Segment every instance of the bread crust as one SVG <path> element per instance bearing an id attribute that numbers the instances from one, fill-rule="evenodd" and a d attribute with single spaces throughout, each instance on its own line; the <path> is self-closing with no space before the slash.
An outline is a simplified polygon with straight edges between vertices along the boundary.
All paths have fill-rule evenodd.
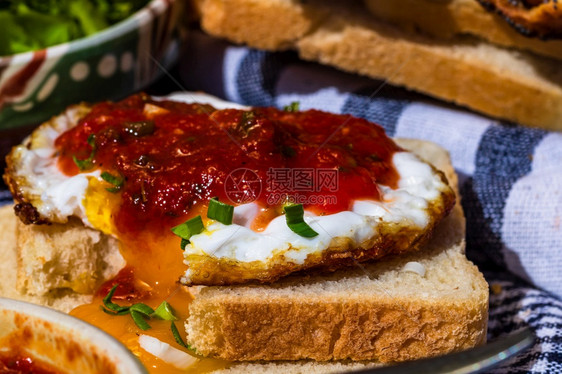
<path id="1" fill-rule="evenodd" d="M 428 34 L 433 37 L 446 40 L 465 35 L 472 35 L 498 45 L 516 49 L 527 50 L 540 55 L 562 60 L 562 40 L 543 40 L 536 38 L 531 38 L 523 35 L 510 26 L 501 16 L 485 9 L 475 0 L 453 0 L 443 1 L 421 0 L 397 0 L 393 1 L 379 0 L 364 0 L 366 7 L 379 19 L 397 25 L 410 33 L 420 32 Z"/>
<path id="2" fill-rule="evenodd" d="M 52 289 L 45 293 L 35 295 L 20 291 L 17 286 L 18 268 L 18 263 L 21 259 L 17 245 L 17 226 L 22 224 L 14 214 L 12 205 L 0 206 L 0 272 L 2 276 L 0 283 L 0 296 L 34 303 L 51 307 L 63 312 L 68 312 L 79 305 L 91 302 L 92 298 L 92 294 L 82 294 L 74 292 L 70 288 L 56 289 Z"/>
<path id="3" fill-rule="evenodd" d="M 212 337 L 216 345 L 211 349 L 201 345 L 197 340 L 189 342 L 202 354 L 237 361 L 314 359 L 318 361 L 341 360 L 375 360 L 381 362 L 397 362 L 429 357 L 470 348 L 484 343 L 486 339 L 487 307 L 482 304 L 472 305 L 468 303 L 420 303 L 416 301 L 380 299 L 367 300 L 361 299 L 329 302 L 311 300 L 296 302 L 292 300 L 272 300 L 268 303 L 258 300 L 230 301 L 224 300 L 219 310 L 212 310 L 209 305 L 195 304 L 190 308 L 191 317 L 187 327 L 189 333 L 193 333 L 189 326 L 196 318 L 209 329 L 220 329 L 222 337 Z M 220 314 L 220 322 L 212 320 Z"/>
<path id="4" fill-rule="evenodd" d="M 562 38 L 562 9 L 556 0 L 549 0 L 545 1 L 541 0 L 477 0 L 483 5 L 492 10 L 496 11 L 505 18 L 507 22 L 524 35 L 533 36 L 537 36 L 543 38 Z"/>

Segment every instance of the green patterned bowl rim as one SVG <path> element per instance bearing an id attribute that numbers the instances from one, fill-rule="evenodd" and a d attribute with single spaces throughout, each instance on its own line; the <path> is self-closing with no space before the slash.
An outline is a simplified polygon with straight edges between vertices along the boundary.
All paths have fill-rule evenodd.
<path id="1" fill-rule="evenodd" d="M 159 16 L 168 9 L 175 0 L 151 0 L 142 8 L 127 18 L 95 34 L 68 42 L 59 44 L 42 49 L 44 50 L 49 49 L 49 58 L 66 54 L 70 46 L 74 47 L 73 50 L 86 49 L 111 40 L 117 35 L 125 34 L 134 30 L 145 24 L 151 20 Z M 20 61 L 28 61 L 33 53 L 38 50 L 18 53 L 13 55 L 0 56 L 0 66 L 7 61 L 10 64 L 16 64 Z"/>

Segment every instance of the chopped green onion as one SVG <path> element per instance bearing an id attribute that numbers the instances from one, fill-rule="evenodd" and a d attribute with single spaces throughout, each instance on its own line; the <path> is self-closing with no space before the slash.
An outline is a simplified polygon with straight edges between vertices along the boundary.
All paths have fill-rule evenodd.
<path id="1" fill-rule="evenodd" d="M 232 224 L 234 208 L 234 206 L 220 202 L 217 198 L 213 198 L 209 200 L 209 204 L 207 214 L 207 218 L 213 219 L 222 223 L 228 225 Z"/>
<path id="2" fill-rule="evenodd" d="M 171 306 L 167 301 L 163 301 L 155 310 L 153 314 L 155 316 L 161 319 L 173 321 L 177 319 L 174 314 Z"/>
<path id="3" fill-rule="evenodd" d="M 131 306 L 130 309 L 132 311 L 138 312 L 146 316 L 151 316 L 154 312 L 154 310 L 149 306 L 143 303 L 138 303 Z"/>
<path id="4" fill-rule="evenodd" d="M 90 134 L 87 139 L 87 143 L 94 149 L 96 148 L 95 141 L 95 136 L 94 134 Z"/>
<path id="5" fill-rule="evenodd" d="M 176 341 L 179 345 L 192 351 L 195 353 L 196 352 L 195 348 L 193 348 L 184 342 L 174 322 L 172 320 L 171 325 L 171 330 L 174 337 Z"/>
<path id="6" fill-rule="evenodd" d="M 125 131 L 132 135 L 136 137 L 140 137 L 152 134 L 154 132 L 155 128 L 153 121 L 147 120 L 148 121 L 128 122 L 124 123 L 123 128 L 124 126 Z"/>
<path id="7" fill-rule="evenodd" d="M 84 171 L 92 168 L 93 166 L 93 160 L 95 153 L 96 149 L 95 140 L 95 135 L 91 133 L 87 139 L 87 143 L 92 147 L 91 152 L 88 158 L 83 160 L 79 160 L 76 156 L 72 156 L 73 160 L 78 167 L 80 171 Z"/>
<path id="8" fill-rule="evenodd" d="M 116 187 L 106 188 L 107 191 L 114 193 L 120 191 L 124 183 L 124 178 L 123 178 L 119 176 L 117 177 L 108 172 L 103 171 L 101 175 L 101 178 L 105 181 L 115 186 Z"/>
<path id="9" fill-rule="evenodd" d="M 285 217 L 286 215 L 287 226 L 294 232 L 299 235 L 303 237 L 314 237 L 319 234 L 311 228 L 304 220 L 304 209 L 302 204 L 292 204 L 284 207 Z"/>
<path id="10" fill-rule="evenodd" d="M 185 250 L 186 246 L 191 242 L 189 240 L 185 239 L 182 238 L 181 241 L 180 246 L 181 250 Z"/>
<path id="11" fill-rule="evenodd" d="M 107 295 L 103 298 L 103 303 L 108 310 L 116 313 L 129 311 L 129 307 L 127 307 L 121 306 L 112 302 L 111 300 L 119 284 L 115 284 L 112 288 Z"/>
<path id="12" fill-rule="evenodd" d="M 372 153 L 374 154 L 369 155 L 370 158 L 374 161 L 382 161 L 382 159 L 379 155 Z"/>
<path id="13" fill-rule="evenodd" d="M 106 308 L 102 307 L 102 309 L 105 313 L 116 316 L 130 314 L 133 320 L 137 326 L 143 330 L 146 330 L 150 328 L 150 325 L 144 320 L 143 315 L 145 315 L 148 317 L 154 312 L 152 308 L 145 304 L 140 303 L 129 306 L 131 307 L 121 306 L 111 301 L 111 300 L 118 286 L 116 283 L 104 298 L 103 303 Z"/>
<path id="14" fill-rule="evenodd" d="M 189 244 L 189 240 L 192 236 L 200 233 L 204 230 L 204 226 L 200 215 L 199 215 L 181 224 L 176 226 L 171 229 L 174 234 L 187 241 L 186 245 Z M 184 249 L 185 245 L 181 248 Z"/>
<path id="15" fill-rule="evenodd" d="M 116 283 L 104 298 L 103 302 L 105 306 L 100 308 L 106 313 L 113 316 L 130 314 L 136 325 L 142 330 L 149 330 L 151 327 L 146 320 L 153 317 L 171 321 L 171 328 L 175 341 L 182 346 L 195 352 L 195 350 L 185 343 L 181 337 L 177 328 L 173 321 L 178 319 L 174 315 L 172 306 L 168 302 L 164 301 L 154 310 L 149 306 L 143 303 L 134 304 L 128 307 L 121 306 L 112 302 L 111 300 L 118 285 Z"/>
<path id="16" fill-rule="evenodd" d="M 298 112 L 300 108 L 300 103 L 295 101 L 296 102 L 292 102 L 288 105 L 283 108 L 284 111 L 289 112 Z"/>
<path id="17" fill-rule="evenodd" d="M 118 286 L 118 284 L 115 284 L 110 290 L 106 296 L 104 297 L 103 302 L 104 304 L 111 303 L 111 300 Z"/>
<path id="18" fill-rule="evenodd" d="M 143 330 L 147 330 L 151 328 L 151 327 L 145 320 L 142 313 L 139 312 L 134 310 L 130 310 L 130 313 L 133 320 L 138 327 Z"/>
<path id="19" fill-rule="evenodd" d="M 128 308 L 120 311 L 115 311 L 109 310 L 101 306 L 100 307 L 100 308 L 104 313 L 115 316 L 119 316 L 129 314 L 130 312 Z"/>

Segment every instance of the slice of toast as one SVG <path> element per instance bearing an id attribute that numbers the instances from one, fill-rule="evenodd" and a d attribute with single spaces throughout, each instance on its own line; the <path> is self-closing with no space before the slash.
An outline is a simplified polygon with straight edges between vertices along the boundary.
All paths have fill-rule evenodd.
<path id="1" fill-rule="evenodd" d="M 18 255 L 17 236 L 16 232 L 19 221 L 14 213 L 13 206 L 7 205 L 0 208 L 0 273 L 2 277 L 0 281 L 0 296 L 20 300 L 51 307 L 64 312 L 68 312 L 79 305 L 91 302 L 92 298 L 92 294 L 79 294 L 68 288 L 52 288 L 45 293 L 33 295 L 26 292 L 22 292 L 16 287 L 18 270 Z"/>
<path id="2" fill-rule="evenodd" d="M 562 130 L 562 71 L 559 67 L 559 61 L 518 50 L 503 48 L 474 37 L 460 36 L 446 40 L 409 32 L 379 20 L 369 12 L 362 1 L 320 0 L 299 1 L 295 0 L 196 0 L 202 28 L 210 34 L 254 47 L 272 50 L 296 49 L 302 58 L 337 67 L 344 70 L 376 78 L 470 108 L 485 114 L 531 126 L 554 130 Z"/>
<path id="3" fill-rule="evenodd" d="M 293 276 L 269 286 L 260 285 L 200 288 L 189 308 L 190 315 L 186 322 L 187 341 L 201 354 L 235 361 L 282 360 L 340 360 L 388 362 L 409 360 L 452 352 L 485 343 L 488 311 L 488 286 L 478 269 L 465 258 L 464 217 L 458 202 L 451 214 L 439 225 L 431 242 L 421 251 L 402 257 L 395 257 L 328 274 Z M 445 172 L 452 186 L 456 186 L 457 182 L 446 152 L 432 143 L 402 140 L 400 145 L 415 152 Z M 237 363 L 230 369 L 237 371 L 261 368 L 261 364 Z M 420 263 L 426 271 L 424 275 L 406 270 L 408 262 Z M 335 364 L 307 364 L 321 371 L 337 371 Z M 267 364 L 273 369 L 295 368 L 290 364 Z"/>
<path id="4" fill-rule="evenodd" d="M 369 10 L 379 19 L 393 23 L 411 32 L 421 31 L 439 39 L 448 39 L 465 34 L 473 35 L 498 45 L 516 49 L 524 49 L 545 56 L 562 60 L 562 40 L 542 40 L 538 38 L 530 38 L 521 34 L 511 26 L 498 14 L 488 11 L 475 0 L 448 0 L 444 1 L 426 0 L 363 0 Z"/>
<path id="5" fill-rule="evenodd" d="M 294 276 L 270 286 L 209 287 L 200 289 L 190 308 L 190 316 L 186 325 L 189 342 L 202 354 L 236 360 L 293 360 L 307 358 L 317 360 L 348 360 L 323 362 L 310 361 L 261 363 L 251 362 L 234 362 L 227 371 L 236 372 L 336 372 L 367 367 L 377 362 L 400 361 L 441 354 L 474 346 L 485 342 L 487 321 L 488 287 L 481 274 L 464 256 L 464 216 L 458 202 L 451 214 L 439 226 L 432 241 L 421 251 L 403 258 L 393 258 L 326 275 Z M 56 288 L 34 295 L 16 289 L 18 248 L 16 242 L 16 218 L 10 206 L 0 208 L 0 269 L 4 275 L 0 287 L 0 295 L 29 301 L 66 311 L 91 300 L 91 295 L 78 293 L 70 287 Z M 445 173 L 452 186 L 456 187 L 457 181 L 445 150 L 433 144 L 421 141 L 399 140 L 400 146 L 413 150 Z M 81 237 L 91 236 L 90 229 L 78 226 L 71 229 L 77 232 L 68 237 L 56 232 L 58 228 L 47 228 L 47 233 L 29 233 L 19 239 L 20 243 L 31 240 L 38 242 L 47 239 L 51 253 L 73 245 L 68 240 L 71 236 L 77 245 L 81 245 Z M 403 269 L 407 262 L 418 262 L 425 270 L 425 276 Z M 96 261 L 92 271 L 102 273 L 108 266 Z M 101 238 L 105 248 L 97 246 L 94 252 L 111 250 L 108 240 Z M 20 256 L 20 262 L 33 264 L 36 260 L 29 256 Z M 70 255 L 70 264 L 79 261 L 80 251 Z M 36 267 L 36 273 L 49 272 L 49 267 Z M 29 274 L 46 279 L 45 274 Z"/>
<path id="6" fill-rule="evenodd" d="M 96 230 L 84 226 L 82 222 L 77 219 L 71 219 L 67 224 L 35 225 L 25 225 L 18 219 L 17 226 L 17 278 L 16 287 L 20 293 L 25 294 L 43 296 L 58 290 L 67 290 L 81 294 L 93 294 L 103 282 L 114 277 L 125 265 L 125 261 L 120 253 L 117 240 Z"/>

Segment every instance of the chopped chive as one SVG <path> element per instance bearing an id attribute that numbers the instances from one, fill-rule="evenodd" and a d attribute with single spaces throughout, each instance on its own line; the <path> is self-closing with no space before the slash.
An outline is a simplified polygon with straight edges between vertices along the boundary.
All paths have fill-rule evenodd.
<path id="1" fill-rule="evenodd" d="M 84 171 L 92 168 L 94 164 L 93 165 L 93 160 L 95 153 L 96 149 L 95 140 L 95 136 L 94 134 L 90 134 L 87 139 L 88 146 L 89 144 L 91 148 L 92 148 L 89 157 L 83 160 L 79 160 L 76 156 L 72 156 L 73 160 L 78 167 L 80 171 Z"/>
<path id="2" fill-rule="evenodd" d="M 167 301 L 163 301 L 155 310 L 153 314 L 155 316 L 161 319 L 173 321 L 177 319 L 174 314 L 171 306 Z"/>
<path id="3" fill-rule="evenodd" d="M 302 204 L 292 204 L 286 206 L 283 208 L 285 213 L 287 225 L 292 231 L 299 235 L 303 237 L 314 237 L 319 234 L 311 228 L 304 220 L 304 209 Z"/>
<path id="4" fill-rule="evenodd" d="M 114 193 L 120 191 L 124 183 L 124 178 L 123 178 L 119 176 L 115 176 L 108 172 L 103 171 L 101 175 L 101 178 L 105 181 L 115 186 L 116 187 L 106 188 L 107 191 Z"/>
<path id="5" fill-rule="evenodd" d="M 145 320 L 142 313 L 139 312 L 134 310 L 130 310 L 130 313 L 133 320 L 138 327 L 143 330 L 147 330 L 151 328 L 151 327 Z"/>
<path id="6" fill-rule="evenodd" d="M 300 108 L 300 103 L 296 101 L 292 102 L 283 108 L 284 111 L 289 112 L 298 112 Z"/>
<path id="7" fill-rule="evenodd" d="M 171 330 L 174 337 L 177 343 L 181 346 L 190 350 L 194 352 L 196 352 L 196 350 L 184 342 L 174 322 L 172 320 L 171 325 Z"/>
<path id="8" fill-rule="evenodd" d="M 186 246 L 191 242 L 189 240 L 185 239 L 182 238 L 181 241 L 180 246 L 181 250 L 185 250 Z"/>
<path id="9" fill-rule="evenodd" d="M 100 306 L 100 308 L 104 313 L 115 316 L 119 316 L 129 314 L 129 310 L 128 308 L 120 311 L 114 311 L 107 309 L 102 306 Z"/>
<path id="10" fill-rule="evenodd" d="M 200 233 L 204 230 L 204 226 L 200 215 L 197 216 L 181 224 L 176 226 L 171 229 L 173 233 L 183 239 L 182 241 L 183 249 L 185 249 L 185 245 L 189 244 L 189 240 L 192 236 Z M 187 241 L 187 243 L 184 243 L 183 240 Z"/>
<path id="11" fill-rule="evenodd" d="M 142 314 L 146 316 L 151 316 L 154 312 L 154 310 L 149 306 L 143 303 L 138 303 L 131 306 L 130 309 L 131 312 L 134 311 Z"/>
<path id="12" fill-rule="evenodd" d="M 73 160 L 78 167 L 80 171 L 84 171 L 92 168 L 93 166 L 91 159 L 80 160 L 75 157 L 77 156 L 72 156 Z"/>
<path id="13" fill-rule="evenodd" d="M 87 139 L 87 143 L 93 148 L 95 148 L 95 136 L 94 134 L 90 134 Z"/>
<path id="14" fill-rule="evenodd" d="M 173 308 L 167 301 L 163 301 L 155 310 L 143 303 L 134 304 L 128 307 L 120 306 L 111 301 L 118 285 L 116 284 L 110 290 L 103 300 L 105 307 L 100 306 L 104 313 L 114 316 L 130 314 L 135 324 L 142 330 L 147 330 L 151 328 L 147 320 L 153 317 L 171 321 L 171 328 L 173 336 L 177 343 L 186 348 L 195 352 L 195 350 L 185 343 L 181 337 L 177 328 L 173 321 L 178 319 L 175 317 Z"/>
<path id="15" fill-rule="evenodd" d="M 118 284 L 115 284 L 110 290 L 106 296 L 105 296 L 103 300 L 104 304 L 109 303 L 110 303 L 113 296 L 118 286 Z"/>
<path id="16" fill-rule="evenodd" d="M 222 223 L 228 225 L 232 224 L 234 206 L 220 202 L 217 198 L 213 198 L 209 200 L 209 204 L 207 214 L 207 218 L 213 219 Z"/>
<path id="17" fill-rule="evenodd" d="M 130 310 L 129 309 L 129 307 L 124 307 L 112 302 L 111 300 L 113 296 L 118 285 L 119 284 L 115 284 L 112 288 L 107 295 L 103 298 L 103 303 L 107 309 L 113 312 L 117 312 L 117 313 Z"/>

